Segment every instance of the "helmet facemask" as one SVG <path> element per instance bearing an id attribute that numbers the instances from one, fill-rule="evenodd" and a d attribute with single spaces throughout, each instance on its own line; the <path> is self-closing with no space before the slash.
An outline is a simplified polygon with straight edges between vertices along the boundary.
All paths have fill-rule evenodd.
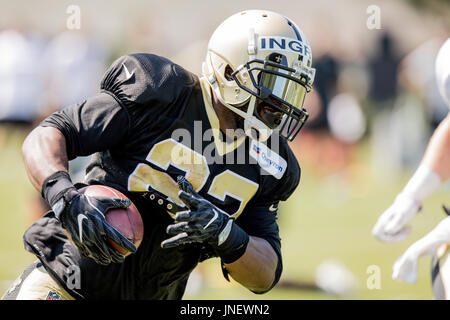
<path id="1" fill-rule="evenodd" d="M 251 99 L 249 108 L 253 115 L 260 121 L 270 130 L 279 130 L 279 134 L 287 140 L 292 141 L 301 129 L 308 118 L 308 113 L 303 107 L 304 97 L 311 89 L 310 83 L 312 83 L 311 75 L 298 68 L 291 68 L 287 66 L 287 60 L 285 56 L 279 53 L 272 53 L 264 60 L 254 59 L 239 67 L 232 75 L 233 79 L 239 87 L 252 95 L 255 99 Z M 242 79 L 250 78 L 253 86 L 251 88 L 243 84 Z"/>

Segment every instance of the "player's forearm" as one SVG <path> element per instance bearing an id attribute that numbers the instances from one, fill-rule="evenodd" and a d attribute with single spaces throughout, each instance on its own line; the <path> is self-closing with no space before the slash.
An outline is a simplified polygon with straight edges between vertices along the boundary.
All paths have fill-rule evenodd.
<path id="1" fill-rule="evenodd" d="M 438 174 L 443 182 L 444 182 L 450 178 L 450 113 L 440 124 L 436 129 L 429 143 L 423 159 L 422 164 L 426 165 L 437 174 Z"/>
<path id="2" fill-rule="evenodd" d="M 427 149 L 420 165 L 403 190 L 402 194 L 413 200 L 418 206 L 440 186 L 444 182 L 450 177 L 450 116 L 447 116 L 436 129 L 428 144 Z"/>
<path id="3" fill-rule="evenodd" d="M 68 171 L 68 159 L 66 149 L 66 144 L 64 136 L 58 129 L 50 127 L 36 127 L 26 138 L 22 147 L 22 154 L 26 170 L 29 178 L 34 187 L 40 192 L 43 183 L 47 177 L 58 171 Z"/>
<path id="4" fill-rule="evenodd" d="M 235 280 L 250 290 L 256 293 L 266 292 L 271 286 L 274 281 L 278 258 L 275 252 L 269 243 L 265 240 L 261 238 L 250 236 L 248 245 L 244 255 L 234 262 L 229 264 L 225 264 L 226 269 L 233 278 Z"/>

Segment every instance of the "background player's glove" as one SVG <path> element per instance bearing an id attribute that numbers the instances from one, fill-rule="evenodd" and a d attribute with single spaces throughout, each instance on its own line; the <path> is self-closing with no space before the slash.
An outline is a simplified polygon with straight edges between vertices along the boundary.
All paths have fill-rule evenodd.
<path id="1" fill-rule="evenodd" d="M 136 252 L 136 246 L 105 221 L 105 213 L 109 210 L 115 208 L 126 208 L 131 204 L 130 200 L 117 198 L 97 197 L 86 196 L 78 192 L 73 185 L 70 187 L 71 182 L 68 173 L 60 172 L 53 175 L 47 179 L 43 186 L 43 193 L 44 197 L 52 207 L 56 217 L 61 221 L 62 225 L 67 231 L 75 245 L 77 246 L 82 257 L 91 257 L 97 263 L 103 265 L 107 265 L 112 262 L 117 263 L 122 263 L 125 257 L 107 244 L 107 237 L 120 246 L 131 252 Z M 66 187 L 62 190 L 55 189 L 63 186 Z"/>
<path id="2" fill-rule="evenodd" d="M 394 202 L 379 218 L 371 233 L 379 239 L 386 242 L 396 242 L 405 239 L 408 235 L 412 227 L 405 225 L 410 222 L 416 214 L 421 209 L 421 204 L 407 194 L 400 193 L 396 198 Z"/>
<path id="3" fill-rule="evenodd" d="M 417 281 L 417 273 L 418 259 L 422 256 L 430 256 L 435 255 L 440 245 L 450 243 L 450 217 L 448 217 L 443 220 L 431 231 L 424 237 L 418 240 L 407 249 L 403 255 L 398 258 L 393 267 L 393 279 L 401 280 L 412 283 Z"/>
<path id="4" fill-rule="evenodd" d="M 180 188 L 179 197 L 186 205 L 190 210 L 177 213 L 174 218 L 176 224 L 169 225 L 167 229 L 167 233 L 175 236 L 162 242 L 161 246 L 164 248 L 170 248 L 189 243 L 197 242 L 201 243 L 205 242 L 210 244 L 225 263 L 229 263 L 233 262 L 242 256 L 246 249 L 249 239 L 248 234 L 235 223 L 233 219 L 225 212 L 218 208 L 194 191 L 193 187 L 185 178 L 180 176 L 178 179 L 178 184 Z"/>
<path id="5" fill-rule="evenodd" d="M 396 198 L 393 204 L 381 215 L 373 229 L 372 234 L 379 239 L 386 242 L 396 242 L 405 239 L 409 234 L 411 227 L 407 225 L 421 208 L 422 203 L 441 183 L 440 176 L 424 164 L 420 165 L 403 190 Z"/>

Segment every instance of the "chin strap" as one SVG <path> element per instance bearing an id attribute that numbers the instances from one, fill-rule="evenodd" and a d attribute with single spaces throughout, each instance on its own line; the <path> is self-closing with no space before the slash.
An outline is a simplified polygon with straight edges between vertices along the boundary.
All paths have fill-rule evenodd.
<path id="1" fill-rule="evenodd" d="M 253 139 L 262 142 L 266 141 L 271 135 L 273 131 L 260 120 L 253 116 L 256 103 L 256 97 L 252 96 L 250 100 L 249 107 L 248 105 L 247 115 L 251 115 L 245 118 L 244 123 L 244 130 L 247 135 Z M 252 132 L 252 128 L 258 132 L 258 136 L 256 138 Z"/>
<path id="2" fill-rule="evenodd" d="M 220 94 L 219 88 L 216 81 L 212 86 L 213 89 L 219 101 L 225 106 L 229 109 L 236 113 L 240 116 L 244 118 L 244 130 L 247 136 L 251 138 L 260 142 L 264 142 L 269 138 L 273 131 L 262 122 L 253 115 L 256 103 L 256 97 L 252 95 L 248 107 L 247 112 L 245 112 L 236 107 L 225 102 L 222 98 Z M 258 134 L 256 137 L 252 132 L 252 128 L 258 132 Z"/>

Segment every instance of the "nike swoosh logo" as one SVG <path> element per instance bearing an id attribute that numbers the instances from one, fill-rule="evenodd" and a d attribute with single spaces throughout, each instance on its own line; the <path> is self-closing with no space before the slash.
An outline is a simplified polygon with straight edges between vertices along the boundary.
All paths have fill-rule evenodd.
<path id="1" fill-rule="evenodd" d="M 218 240 L 218 244 L 219 246 L 224 242 L 226 241 L 228 237 L 231 230 L 232 225 L 233 221 L 233 219 L 229 219 L 225 227 L 219 235 Z M 243 246 L 241 244 L 238 249 Z"/>
<path id="2" fill-rule="evenodd" d="M 82 237 L 82 223 L 83 219 L 88 219 L 84 214 L 80 214 L 77 216 L 79 231 L 80 242 L 83 242 Z"/>
<path id="3" fill-rule="evenodd" d="M 134 74 L 135 70 L 134 70 L 130 73 L 125 64 L 123 62 L 122 65 L 124 68 L 126 77 L 125 81 L 129 80 Z"/>
<path id="4" fill-rule="evenodd" d="M 213 218 L 207 223 L 207 225 L 202 229 L 205 229 L 213 222 L 218 218 L 218 214 L 216 210 L 214 209 L 213 208 L 214 214 Z"/>
<path id="5" fill-rule="evenodd" d="M 274 212 L 279 208 L 274 206 L 276 205 L 273 204 L 269 207 L 269 211 Z"/>

